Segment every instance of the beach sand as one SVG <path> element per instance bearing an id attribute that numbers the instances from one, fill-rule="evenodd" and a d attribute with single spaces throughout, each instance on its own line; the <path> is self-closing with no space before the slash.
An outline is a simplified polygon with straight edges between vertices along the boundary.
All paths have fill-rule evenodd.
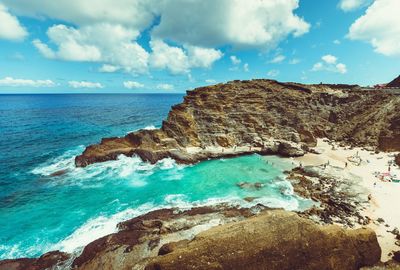
<path id="1" fill-rule="evenodd" d="M 368 191 L 371 199 L 369 205 L 363 214 L 374 220 L 367 226 L 375 230 L 382 250 L 382 261 L 386 261 L 390 259 L 389 252 L 400 250 L 400 247 L 395 244 L 396 240 L 394 235 L 390 232 L 395 228 L 400 229 L 400 183 L 384 182 L 376 177 L 376 173 L 388 173 L 389 168 L 389 162 L 394 162 L 394 153 L 386 153 L 382 152 L 377 154 L 371 151 L 364 150 L 360 148 L 344 148 L 326 140 L 319 139 L 316 148 L 321 154 L 313 154 L 309 153 L 302 157 L 293 159 L 305 166 L 310 165 L 320 165 L 329 162 L 330 165 L 341 167 L 346 171 L 362 178 L 361 185 Z M 391 175 L 398 175 L 396 179 L 400 179 L 400 168 L 396 165 L 392 165 L 390 168 Z M 362 159 L 360 166 L 351 162 L 346 158 L 357 155 Z M 385 221 L 380 223 L 376 221 L 379 217 Z"/>

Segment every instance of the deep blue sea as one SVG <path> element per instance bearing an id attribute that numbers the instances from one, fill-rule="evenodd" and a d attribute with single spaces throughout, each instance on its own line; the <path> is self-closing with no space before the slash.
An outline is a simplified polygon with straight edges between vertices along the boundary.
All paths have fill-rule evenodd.
<path id="1" fill-rule="evenodd" d="M 183 95 L 163 94 L 62 94 L 58 95 L 0 95 L 0 259 L 38 256 L 47 251 L 58 249 L 69 252 L 79 251 L 81 247 L 98 238 L 115 231 L 116 223 L 161 207 L 177 207 L 188 208 L 193 206 L 225 201 L 244 205 L 248 204 L 242 199 L 249 196 L 260 198 L 253 202 L 292 210 L 306 207 L 309 203 L 293 195 L 292 187 L 283 177 L 283 170 L 288 169 L 292 166 L 291 162 L 280 158 L 254 155 L 230 159 L 212 160 L 189 166 L 177 165 L 173 160 L 165 159 L 154 165 L 144 163 L 138 158 L 121 156 L 118 160 L 95 164 L 84 168 L 74 168 L 74 157 L 82 152 L 87 145 L 99 142 L 102 137 L 123 136 L 128 132 L 140 129 L 160 127 L 171 106 L 182 101 Z M 243 181 L 266 183 L 262 190 L 241 190 L 236 184 Z M 65 174 L 58 176 L 50 176 L 60 170 L 66 170 Z"/>

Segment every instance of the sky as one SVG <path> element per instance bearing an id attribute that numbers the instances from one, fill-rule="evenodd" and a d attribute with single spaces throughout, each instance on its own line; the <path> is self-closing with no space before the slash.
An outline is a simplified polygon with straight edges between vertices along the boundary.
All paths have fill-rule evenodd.
<path id="1" fill-rule="evenodd" d="M 304 83 L 342 83 L 366 85 L 389 82 L 400 74 L 400 0 L 156 0 L 0 0 L 0 93 L 181 93 L 197 87 L 235 80 L 263 78 Z"/>

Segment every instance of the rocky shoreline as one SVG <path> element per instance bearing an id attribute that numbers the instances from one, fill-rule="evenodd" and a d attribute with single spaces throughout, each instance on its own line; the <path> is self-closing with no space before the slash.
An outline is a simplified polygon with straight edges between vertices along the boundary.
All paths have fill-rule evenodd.
<path id="1" fill-rule="evenodd" d="M 363 213 L 370 199 L 367 193 L 355 183 L 353 176 L 347 175 L 334 166 L 300 166 L 287 173 L 297 195 L 314 200 L 315 206 L 303 212 L 297 213 L 256 205 L 246 208 L 224 204 L 190 209 L 160 209 L 118 224 L 118 232 L 97 239 L 75 255 L 56 251 L 47 253 L 39 258 L 28 258 L 0 261 L 0 270 L 7 269 L 143 269 L 147 270 L 172 269 L 358 269 L 399 269 L 399 252 L 393 252 L 393 260 L 385 264 L 380 263 L 381 252 L 376 233 L 371 229 L 363 227 L 373 221 Z M 190 164 L 211 158 L 230 157 L 255 153 L 263 155 L 279 155 L 287 157 L 295 157 L 316 151 L 317 139 L 324 137 L 344 145 L 359 146 L 375 151 L 400 151 L 400 96 L 380 91 L 365 91 L 356 86 L 342 85 L 306 85 L 265 80 L 231 82 L 189 91 L 181 104 L 173 106 L 161 129 L 136 131 L 120 138 L 104 138 L 100 144 L 90 146 L 74 160 L 77 167 L 84 167 L 94 163 L 116 159 L 121 154 L 128 156 L 136 155 L 148 162 L 154 163 L 165 158 L 174 158 L 177 162 Z"/>
<path id="2" fill-rule="evenodd" d="M 260 205 L 249 208 L 235 208 L 225 205 L 219 205 L 212 207 L 201 207 L 184 211 L 177 209 L 161 209 L 118 224 L 119 231 L 96 240 L 85 247 L 80 255 L 76 257 L 58 251 L 47 253 L 37 259 L 27 259 L 5 260 L 0 262 L 0 269 L 62 269 L 66 268 L 77 269 L 244 269 L 358 269 L 364 266 L 371 266 L 379 262 L 381 251 L 374 232 L 368 229 L 345 230 L 336 225 L 321 226 L 292 212 L 270 209 Z"/>
<path id="3" fill-rule="evenodd" d="M 258 204 L 248 208 L 226 204 L 222 204 L 186 209 L 159 209 L 118 224 L 118 232 L 103 237 L 94 241 L 75 254 L 68 254 L 58 251 L 49 252 L 36 259 L 20 259 L 0 261 L 0 269 L 29 269 L 33 270 L 44 269 L 143 269 L 147 270 L 160 269 L 359 269 L 363 267 L 379 267 L 374 269 L 398 269 L 398 252 L 393 254 L 393 260 L 384 264 L 380 263 L 381 251 L 375 232 L 362 226 L 374 221 L 362 215 L 362 211 L 369 202 L 366 193 L 355 185 L 352 176 L 344 174 L 334 167 L 313 166 L 295 167 L 287 173 L 287 179 L 291 181 L 296 193 L 303 197 L 313 199 L 317 204 L 310 209 L 298 213 L 275 209 Z"/>

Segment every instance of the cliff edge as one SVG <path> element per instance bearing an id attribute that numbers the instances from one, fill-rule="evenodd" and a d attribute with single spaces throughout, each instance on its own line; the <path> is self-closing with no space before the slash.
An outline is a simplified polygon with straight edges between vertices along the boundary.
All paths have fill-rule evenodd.
<path id="1" fill-rule="evenodd" d="M 253 80 L 249 81 L 236 81 L 199 88 L 188 92 L 181 104 L 173 106 L 161 128 L 154 130 L 140 130 L 119 138 L 105 138 L 98 144 L 87 147 L 82 155 L 76 157 L 75 164 L 81 168 L 93 163 L 116 159 L 121 153 L 128 156 L 137 155 L 146 161 L 154 163 L 161 159 L 170 157 L 181 163 L 193 163 L 204 159 L 225 156 L 233 156 L 251 153 L 270 154 L 277 154 L 285 156 L 300 156 L 310 147 L 314 146 L 318 137 L 324 137 L 347 144 L 385 151 L 400 151 L 400 96 L 377 90 L 365 90 L 353 85 L 306 85 L 295 83 L 282 83 L 270 80 Z"/>

